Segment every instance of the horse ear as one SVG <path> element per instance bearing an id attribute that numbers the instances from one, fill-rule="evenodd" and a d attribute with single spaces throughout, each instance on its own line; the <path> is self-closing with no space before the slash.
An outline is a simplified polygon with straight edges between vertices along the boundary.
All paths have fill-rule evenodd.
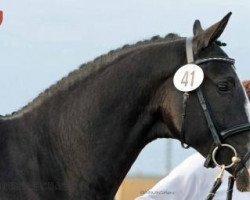
<path id="1" fill-rule="evenodd" d="M 193 31 L 194 36 L 196 36 L 204 32 L 204 30 L 202 28 L 201 24 L 199 20 L 197 20 L 194 22 Z"/>
<path id="2" fill-rule="evenodd" d="M 194 24 L 195 34 L 194 38 L 193 39 L 193 50 L 195 54 L 196 54 L 203 49 L 207 47 L 217 40 L 220 36 L 224 30 L 232 13 L 230 11 L 223 19 L 202 32 L 196 30 L 200 30 L 201 27 L 199 21 Z M 198 36 L 197 34 L 196 36 L 196 32 L 199 32 Z"/>

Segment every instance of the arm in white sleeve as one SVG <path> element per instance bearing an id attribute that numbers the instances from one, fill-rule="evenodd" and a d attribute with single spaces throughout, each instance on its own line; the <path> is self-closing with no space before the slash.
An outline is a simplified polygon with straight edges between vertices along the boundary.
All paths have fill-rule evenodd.
<path id="1" fill-rule="evenodd" d="M 135 199 L 138 200 L 171 200 L 194 199 L 194 197 L 198 195 L 199 191 L 197 185 L 203 184 L 204 183 L 199 183 L 197 176 L 199 173 L 197 170 L 204 160 L 199 154 L 194 154 L 187 159 L 178 166 L 167 176 L 158 183 L 151 189 L 142 196 Z"/>

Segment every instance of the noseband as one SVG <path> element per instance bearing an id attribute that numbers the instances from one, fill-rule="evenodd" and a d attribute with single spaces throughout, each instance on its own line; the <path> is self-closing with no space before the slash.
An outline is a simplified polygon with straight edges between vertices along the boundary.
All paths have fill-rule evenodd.
<path id="1" fill-rule="evenodd" d="M 229 137 L 242 133 L 245 131 L 250 130 L 250 123 L 245 123 L 220 131 L 217 130 L 215 124 L 215 120 L 210 113 L 212 112 L 209 109 L 208 102 L 205 97 L 201 86 L 196 89 L 199 102 L 203 111 L 208 127 L 212 135 L 214 142 L 211 149 L 209 154 L 206 159 L 204 166 L 207 167 L 211 167 L 215 165 L 213 164 L 219 165 L 216 160 L 216 154 L 218 150 L 222 147 L 228 148 L 232 150 L 234 154 L 231 164 L 227 166 L 223 165 L 223 169 L 231 167 L 237 164 L 237 166 L 235 170 L 236 172 L 245 165 L 250 156 L 250 151 L 245 155 L 243 159 L 239 158 L 235 149 L 235 148 L 227 144 L 223 144 L 223 141 Z M 230 63 L 228 64 L 234 65 L 235 60 L 230 58 L 222 57 L 214 57 L 195 60 L 194 59 L 192 44 L 192 38 L 186 38 L 186 50 L 187 60 L 188 64 L 194 63 L 192 64 L 200 65 L 214 61 L 219 62 Z M 188 148 L 189 146 L 185 144 L 185 127 L 184 129 L 187 102 L 189 95 L 186 91 L 183 95 L 183 105 L 182 124 L 180 138 L 181 136 L 181 143 L 184 148 Z"/>

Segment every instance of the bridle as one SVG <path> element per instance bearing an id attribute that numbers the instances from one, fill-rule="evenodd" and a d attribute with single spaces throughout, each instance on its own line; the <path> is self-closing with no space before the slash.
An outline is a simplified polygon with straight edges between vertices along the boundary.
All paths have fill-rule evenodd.
<path id="1" fill-rule="evenodd" d="M 225 168 L 229 168 L 236 165 L 235 174 L 245 165 L 250 156 L 250 151 L 245 155 L 243 159 L 239 158 L 235 149 L 235 148 L 228 144 L 223 144 L 223 141 L 229 137 L 234 136 L 250 129 L 250 123 L 245 123 L 220 131 L 217 130 L 215 124 L 215 119 L 213 118 L 209 109 L 208 102 L 206 99 L 201 86 L 196 89 L 196 93 L 198 97 L 199 102 L 203 111 L 208 127 L 212 135 L 214 142 L 204 164 L 205 167 L 213 167 L 216 165 L 223 166 L 223 172 Z M 194 60 L 194 57 L 192 43 L 192 38 L 186 38 L 186 49 L 187 63 L 190 64 L 192 63 L 197 65 L 201 65 L 206 63 L 215 61 L 220 62 L 228 63 L 234 66 L 235 60 L 230 58 L 224 57 L 213 57 Z M 233 151 L 234 155 L 233 159 L 231 164 L 226 166 L 217 163 L 216 159 L 216 155 L 217 151 L 222 147 L 228 148 Z M 185 126 L 186 108 L 189 95 L 186 91 L 183 95 L 183 105 L 182 124 L 180 136 L 182 146 L 187 149 L 189 146 L 185 144 Z M 214 189 L 216 188 L 215 192 L 213 189 L 212 198 L 219 186 L 215 184 L 213 188 Z M 207 199 L 212 199 L 211 197 Z"/>

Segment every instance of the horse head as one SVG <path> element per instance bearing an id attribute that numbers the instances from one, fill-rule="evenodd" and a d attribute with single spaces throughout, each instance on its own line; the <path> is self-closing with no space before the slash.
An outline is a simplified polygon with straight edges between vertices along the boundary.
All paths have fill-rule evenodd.
<path id="1" fill-rule="evenodd" d="M 231 12 L 222 19 L 222 20 L 205 30 L 202 29 L 200 22 L 196 20 L 193 27 L 194 37 L 186 41 L 185 48 L 186 46 L 187 59 L 186 63 L 191 62 L 199 66 L 202 70 L 204 74 L 204 80 L 198 88 L 188 93 L 188 98 L 184 95 L 182 91 L 177 90 L 171 80 L 167 86 L 172 87 L 170 94 L 166 94 L 161 110 L 165 122 L 171 130 L 175 137 L 198 150 L 203 156 L 207 158 L 206 166 L 209 167 L 213 158 L 218 165 L 223 164 L 230 166 L 227 170 L 236 177 L 237 186 L 240 191 L 250 191 L 250 187 L 249 176 L 247 170 L 249 166 L 249 152 L 250 148 L 249 121 L 249 101 L 242 84 L 237 75 L 234 65 L 234 60 L 228 57 L 226 53 L 222 50 L 217 40 L 224 30 L 230 17 Z M 236 154 L 239 158 L 237 163 L 232 162 L 232 158 Z M 181 80 L 183 84 L 187 84 L 184 80 L 185 76 Z M 172 118 L 171 124 L 168 118 Z M 216 152 L 212 155 L 216 146 Z"/>

